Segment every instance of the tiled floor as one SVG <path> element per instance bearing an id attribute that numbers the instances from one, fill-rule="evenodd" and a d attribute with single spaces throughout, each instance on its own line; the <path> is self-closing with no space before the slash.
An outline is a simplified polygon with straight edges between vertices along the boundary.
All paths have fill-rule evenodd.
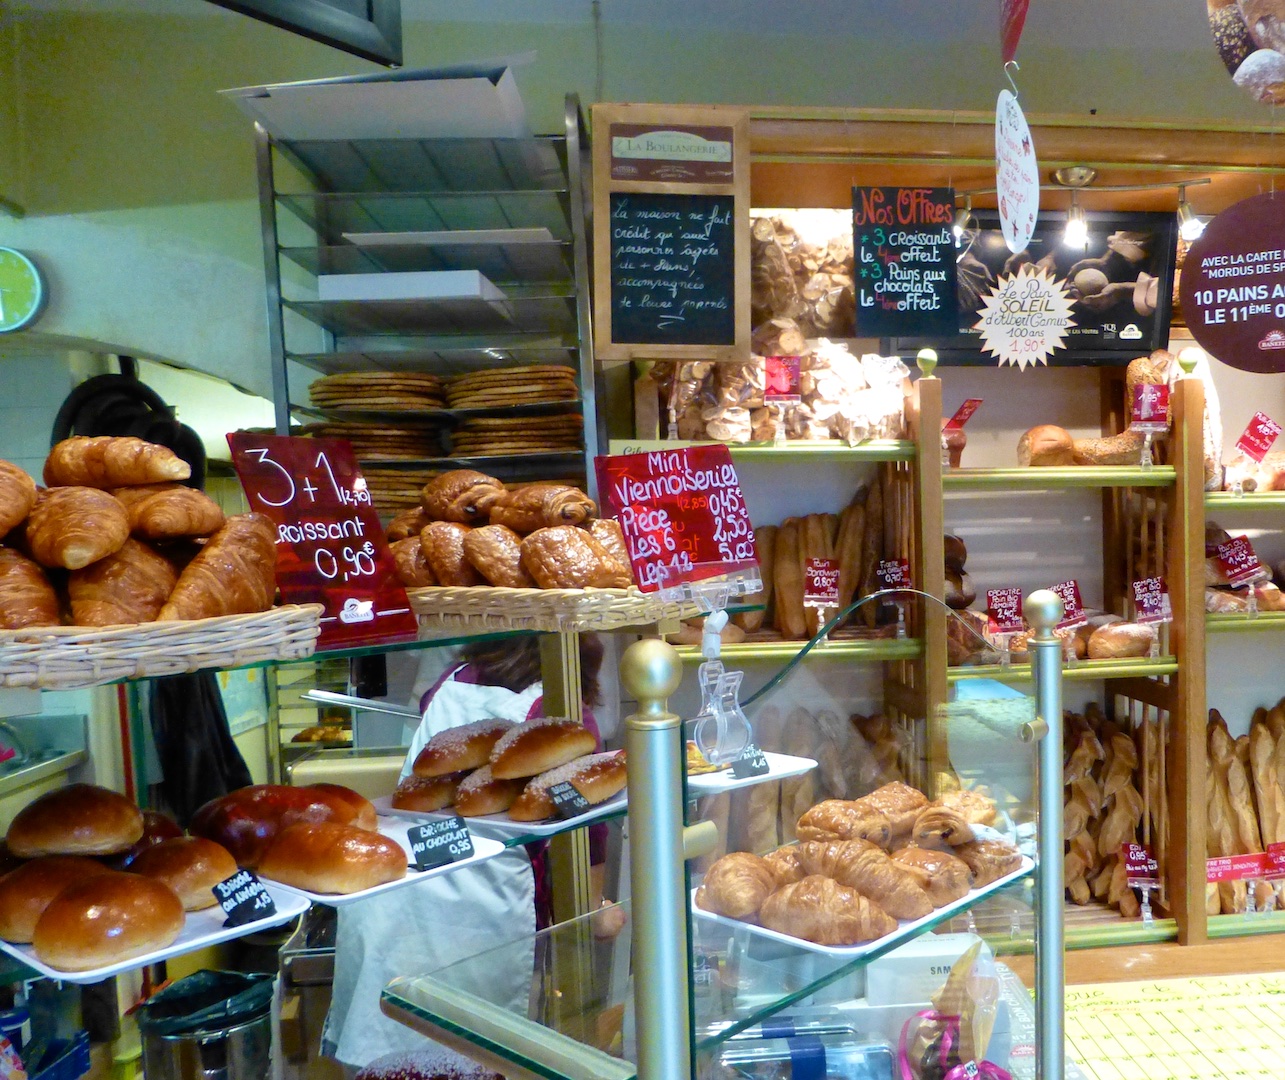
<path id="1" fill-rule="evenodd" d="M 1095 1080 L 1277 1080 L 1285 1075 L 1285 973 L 1236 977 L 1207 977 L 1157 981 L 1070 986 L 1065 990 L 1067 1053 Z"/>

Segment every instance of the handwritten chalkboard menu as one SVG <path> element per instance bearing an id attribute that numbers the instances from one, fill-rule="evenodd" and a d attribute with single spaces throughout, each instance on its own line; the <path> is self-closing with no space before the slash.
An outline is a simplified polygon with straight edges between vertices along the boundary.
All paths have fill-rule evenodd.
<path id="1" fill-rule="evenodd" d="M 614 193 L 610 200 L 612 333 L 615 341 L 636 344 L 689 344 L 731 345 L 735 339 L 732 201 L 730 196 Z"/>
<path id="2" fill-rule="evenodd" d="M 955 210 L 952 188 L 853 187 L 853 213 L 857 333 L 861 336 L 877 337 L 954 332 L 957 322 L 956 297 L 956 249 L 952 228 Z"/>

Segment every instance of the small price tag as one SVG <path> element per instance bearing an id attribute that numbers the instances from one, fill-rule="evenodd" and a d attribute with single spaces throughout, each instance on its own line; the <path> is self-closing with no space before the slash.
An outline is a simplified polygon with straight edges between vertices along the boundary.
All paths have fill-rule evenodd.
<path id="1" fill-rule="evenodd" d="M 1137 623 L 1154 624 L 1171 622 L 1173 614 L 1168 588 L 1162 577 L 1157 576 L 1133 582 L 1132 586 Z"/>
<path id="2" fill-rule="evenodd" d="M 764 399 L 765 403 L 797 403 L 801 401 L 800 378 L 800 356 L 767 356 L 765 360 L 765 376 Z"/>
<path id="3" fill-rule="evenodd" d="M 987 613 L 994 626 L 994 632 L 1001 634 L 1021 633 L 1025 628 L 1022 612 L 1022 594 L 1018 587 L 987 590 Z"/>
<path id="4" fill-rule="evenodd" d="M 585 797 L 567 780 L 549 787 L 548 792 L 554 803 L 559 816 L 565 820 L 578 816 L 588 811 L 591 805 Z"/>
<path id="5" fill-rule="evenodd" d="M 1285 879 L 1285 843 L 1278 842 L 1268 844 L 1266 852 L 1266 871 L 1263 876 L 1269 880 L 1276 880 Z"/>
<path id="6" fill-rule="evenodd" d="M 1168 431 L 1169 399 L 1169 389 L 1168 385 L 1138 384 L 1133 388 L 1133 399 L 1131 405 L 1131 429 L 1137 432 L 1159 434 Z"/>
<path id="7" fill-rule="evenodd" d="M 255 874 L 247 870 L 240 871 L 212 887 L 212 891 L 225 916 L 223 926 L 227 928 L 240 926 L 266 918 L 276 914 L 275 903 L 265 887 Z"/>
<path id="8" fill-rule="evenodd" d="M 1229 585 L 1236 587 L 1265 577 L 1263 567 L 1248 538 L 1241 535 L 1217 545 L 1215 549 L 1215 556 L 1227 578 Z"/>
<path id="9" fill-rule="evenodd" d="M 966 400 L 946 422 L 943 426 L 948 429 L 961 429 L 983 403 L 983 399 L 975 399 L 971 398 Z"/>
<path id="10" fill-rule="evenodd" d="M 1143 845 L 1135 843 L 1122 844 L 1121 857 L 1126 867 L 1127 883 L 1130 887 L 1153 886 L 1158 885 L 1158 863 L 1148 848 Z"/>
<path id="11" fill-rule="evenodd" d="M 740 757 L 731 762 L 731 767 L 734 777 L 740 779 L 765 775 L 770 771 L 770 766 L 763 751 L 754 744 L 749 744 Z"/>
<path id="12" fill-rule="evenodd" d="M 840 568 L 837 560 L 823 559 L 808 559 L 805 564 L 804 607 L 826 608 L 837 606 L 839 599 L 838 581 L 840 574 Z"/>
<path id="13" fill-rule="evenodd" d="M 911 583 L 909 560 L 902 559 L 882 560 L 878 565 L 876 572 L 876 578 L 881 587 L 886 589 L 909 588 Z"/>
<path id="14" fill-rule="evenodd" d="M 1256 412 L 1245 430 L 1236 442 L 1236 447 L 1247 456 L 1258 462 L 1262 461 L 1282 431 L 1282 426 L 1261 412 Z"/>
<path id="15" fill-rule="evenodd" d="M 1213 858 L 1207 860 L 1207 882 L 1212 883 L 1228 881 L 1249 880 L 1264 878 L 1268 872 L 1268 861 L 1266 852 L 1255 853 Z"/>
<path id="16" fill-rule="evenodd" d="M 1078 583 L 1074 578 L 1054 586 L 1052 590 L 1062 599 L 1064 607 L 1064 615 L 1057 625 L 1057 629 L 1071 629 L 1083 626 L 1088 622 L 1084 612 Z"/>
<path id="17" fill-rule="evenodd" d="M 415 868 L 421 871 L 430 870 L 471 857 L 474 853 L 471 835 L 462 818 L 458 814 L 412 827 L 407 831 Z"/>

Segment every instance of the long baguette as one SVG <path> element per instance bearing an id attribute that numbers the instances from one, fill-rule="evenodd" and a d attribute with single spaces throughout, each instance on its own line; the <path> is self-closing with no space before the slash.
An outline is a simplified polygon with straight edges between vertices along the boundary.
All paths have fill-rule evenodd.
<path id="1" fill-rule="evenodd" d="M 841 609 L 851 604 L 860 581 L 865 523 L 867 490 L 863 487 L 858 489 L 854 497 L 841 515 L 836 543 L 836 557 L 840 565 L 839 590 L 839 605 Z"/>
<path id="2" fill-rule="evenodd" d="M 877 570 L 883 555 L 882 543 L 883 539 L 884 496 L 882 480 L 877 478 L 872 485 L 866 502 L 861 567 L 857 596 L 866 597 L 878 589 Z M 860 609 L 861 619 L 872 629 L 876 623 L 876 604 L 866 604 Z"/>
<path id="3" fill-rule="evenodd" d="M 773 561 L 775 617 L 775 626 L 786 639 L 802 639 L 806 637 L 803 601 L 803 583 L 800 560 L 801 540 L 801 521 L 797 518 L 788 518 L 778 528 Z"/>
<path id="4" fill-rule="evenodd" d="M 826 515 L 818 514 L 809 514 L 803 520 L 800 547 L 800 558 L 804 582 L 806 585 L 806 566 L 810 560 L 829 560 L 833 558 L 833 548 L 829 539 Z M 804 607 L 804 617 L 806 636 L 810 638 L 815 635 L 821 624 L 821 609 L 816 607 Z"/>
<path id="5" fill-rule="evenodd" d="M 735 624 L 748 633 L 756 632 L 766 623 L 771 624 L 772 618 L 771 606 L 773 594 L 774 552 L 777 526 L 759 526 L 754 529 L 755 550 L 763 587 L 760 592 L 746 595 L 747 604 L 762 604 L 763 610 L 739 612 L 730 617 Z"/>

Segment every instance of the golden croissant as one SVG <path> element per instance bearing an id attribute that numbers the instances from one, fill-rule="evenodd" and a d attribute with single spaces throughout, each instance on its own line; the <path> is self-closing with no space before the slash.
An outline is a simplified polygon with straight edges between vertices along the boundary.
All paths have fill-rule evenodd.
<path id="1" fill-rule="evenodd" d="M 904 868 L 926 893 L 936 909 L 968 894 L 973 885 L 973 876 L 966 863 L 949 852 L 908 847 L 891 855 L 893 862 Z"/>
<path id="2" fill-rule="evenodd" d="M 272 606 L 275 593 L 276 529 L 269 518 L 256 513 L 231 516 L 183 569 L 169 599 L 158 615 L 158 621 L 187 620 L 264 611 Z"/>
<path id="3" fill-rule="evenodd" d="M 36 561 L 47 567 L 60 567 L 72 570 L 81 568 L 120 549 L 129 537 L 128 517 L 124 506 L 110 494 L 92 487 L 70 486 L 49 489 L 41 493 L 27 520 L 25 534 L 28 547 Z"/>
<path id="4" fill-rule="evenodd" d="M 933 911 L 933 904 L 922 887 L 884 852 L 873 844 L 863 841 L 832 841 L 828 842 L 807 842 L 799 845 L 799 861 L 806 874 L 818 874 L 832 878 L 874 900 L 893 917 L 900 919 L 918 919 Z"/>
<path id="5" fill-rule="evenodd" d="M 191 467 L 168 448 L 130 436 L 104 436 L 92 437 L 76 436 L 59 442 L 51 449 L 44 467 L 44 481 L 51 486 L 81 486 L 109 488 L 188 479 L 191 474 Z"/>
<path id="6" fill-rule="evenodd" d="M 850 946 L 878 939 L 897 929 L 897 922 L 875 902 L 856 890 L 821 875 L 810 875 L 795 883 L 784 886 L 767 898 L 759 912 L 759 923 L 769 929 L 823 945 L 834 946 Z"/>
<path id="7" fill-rule="evenodd" d="M 225 521 L 224 513 L 215 501 L 199 490 L 187 487 L 178 487 L 172 490 L 157 492 L 135 502 L 128 510 L 132 534 L 144 539 L 159 541 L 184 538 L 209 536 L 218 530 Z"/>
<path id="8" fill-rule="evenodd" d="M 73 624 L 98 627 L 154 621 L 174 588 L 179 573 L 169 560 L 143 542 L 131 538 L 116 552 L 82 569 L 70 572 L 68 588 Z"/>
<path id="9" fill-rule="evenodd" d="M 964 862 L 973 874 L 974 887 L 982 887 L 1018 869 L 1022 861 L 1021 853 L 1016 847 L 1005 842 L 994 840 L 985 840 L 967 843 L 954 848 L 952 853 Z"/>
<path id="10" fill-rule="evenodd" d="M 772 870 L 778 888 L 797 881 L 807 875 L 801 864 L 798 844 L 790 844 L 770 852 L 763 857 Z"/>
<path id="11" fill-rule="evenodd" d="M 0 547 L 0 631 L 59 625 L 60 621 L 59 598 L 40 565 L 12 548 Z"/>
<path id="12" fill-rule="evenodd" d="M 777 885 L 773 870 L 764 858 L 745 852 L 734 852 L 723 856 L 710 866 L 696 895 L 696 904 L 703 909 L 736 919 L 752 918 Z"/>
<path id="13" fill-rule="evenodd" d="M 22 469 L 8 461 L 0 460 L 0 539 L 27 518 L 35 504 L 37 496 L 37 488 L 33 479 Z"/>
<path id="14" fill-rule="evenodd" d="M 429 519 L 472 525 L 486 523 L 493 504 L 505 494 L 503 483 L 495 478 L 474 470 L 459 469 L 443 473 L 429 481 L 421 491 L 421 505 Z"/>
<path id="15" fill-rule="evenodd" d="M 504 494 L 490 509 L 492 523 L 502 524 L 524 535 L 546 527 L 583 524 L 596 513 L 596 505 L 583 492 L 573 486 L 547 483 L 533 483 Z"/>

